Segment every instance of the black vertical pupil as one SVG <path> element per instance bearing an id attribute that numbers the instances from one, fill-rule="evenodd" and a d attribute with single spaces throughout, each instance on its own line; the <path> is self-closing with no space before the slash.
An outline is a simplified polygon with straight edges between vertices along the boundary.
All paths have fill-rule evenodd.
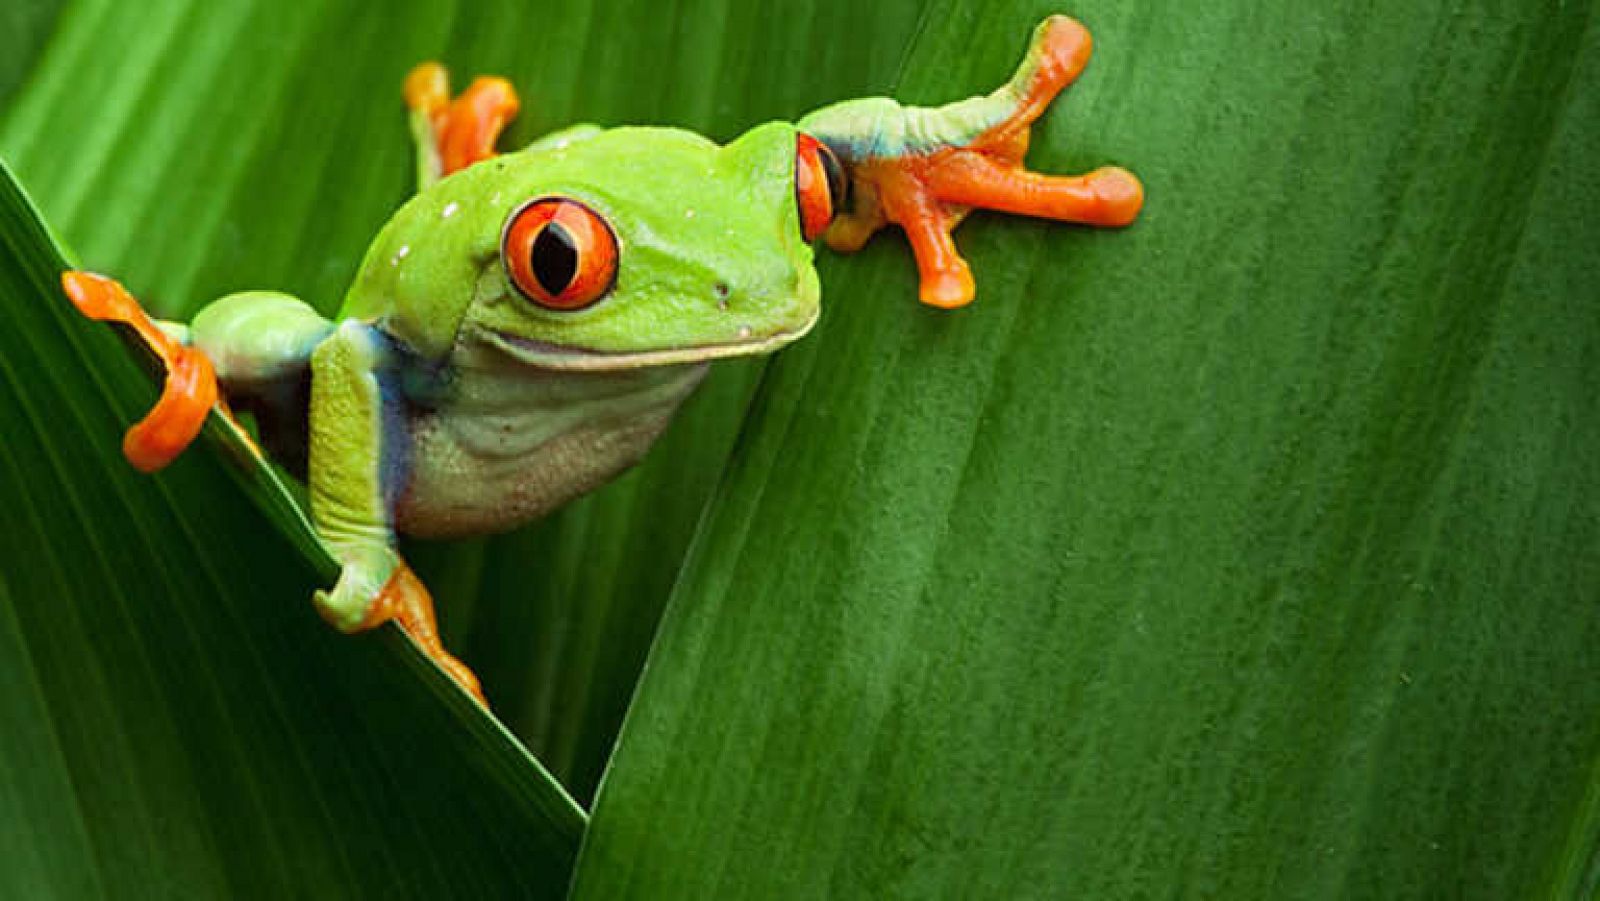
<path id="1" fill-rule="evenodd" d="M 576 244 L 568 230 L 559 222 L 552 221 L 539 233 L 530 250 L 530 268 L 541 286 L 552 296 L 560 295 L 570 284 L 577 270 L 578 254 Z"/>
<path id="2" fill-rule="evenodd" d="M 819 141 L 818 146 L 820 160 L 828 185 L 833 210 L 836 215 L 845 212 L 848 202 L 849 182 L 837 157 L 829 147 Z"/>

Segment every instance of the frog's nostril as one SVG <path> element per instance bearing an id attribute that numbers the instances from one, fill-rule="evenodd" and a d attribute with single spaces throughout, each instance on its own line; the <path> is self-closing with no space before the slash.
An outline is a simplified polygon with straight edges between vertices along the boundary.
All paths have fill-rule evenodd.
<path id="1" fill-rule="evenodd" d="M 728 309 L 729 304 L 730 286 L 725 282 L 718 281 L 713 286 L 713 291 L 717 299 L 718 308 L 724 311 Z"/>

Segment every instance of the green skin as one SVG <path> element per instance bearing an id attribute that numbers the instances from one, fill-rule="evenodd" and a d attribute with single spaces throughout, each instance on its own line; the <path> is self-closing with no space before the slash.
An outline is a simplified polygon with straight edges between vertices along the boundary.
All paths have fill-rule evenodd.
<path id="1" fill-rule="evenodd" d="M 211 356 L 230 402 L 257 410 L 268 448 L 304 447 L 314 525 L 342 567 L 336 587 L 315 597 L 323 616 L 342 629 L 355 630 L 399 563 L 396 532 L 425 536 L 481 534 L 513 527 L 605 482 L 640 459 L 715 359 L 773 351 L 803 336 L 818 319 L 820 290 L 811 246 L 803 239 L 794 190 L 797 128 L 825 142 L 845 164 L 964 143 L 1012 113 L 1032 65 L 1032 53 L 1011 83 L 992 94 L 935 109 L 903 108 L 885 97 L 851 101 L 820 110 L 796 125 L 776 122 L 758 126 L 724 147 L 682 129 L 576 127 L 435 181 L 426 120 L 416 119 L 421 190 L 381 229 L 334 321 L 285 293 L 255 292 L 226 296 L 203 309 L 188 327 L 166 322 L 162 327 Z M 500 255 L 501 231 L 523 203 L 545 196 L 579 200 L 610 223 L 619 246 L 616 285 L 602 301 L 579 311 L 550 311 L 527 301 L 512 285 Z M 305 427 L 303 387 L 309 370 L 309 429 Z"/>

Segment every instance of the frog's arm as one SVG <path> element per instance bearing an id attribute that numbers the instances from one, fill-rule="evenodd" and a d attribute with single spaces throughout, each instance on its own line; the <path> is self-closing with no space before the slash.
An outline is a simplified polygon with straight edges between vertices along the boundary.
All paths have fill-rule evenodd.
<path id="1" fill-rule="evenodd" d="M 911 244 L 921 273 L 920 299 L 933 306 L 956 307 L 972 301 L 975 289 L 970 270 L 955 248 L 951 233 L 972 207 L 1101 226 L 1123 226 L 1135 219 L 1144 201 L 1141 183 L 1128 171 L 1113 166 L 1070 178 L 1029 172 L 1023 165 L 1031 125 L 1061 90 L 1076 80 L 1090 57 L 1091 39 L 1083 25 L 1066 16 L 1052 16 L 1037 27 L 1028 51 L 1012 80 L 991 94 L 934 108 L 905 107 L 885 97 L 848 101 L 813 112 L 796 125 L 828 146 L 846 167 L 852 183 L 853 206 L 836 217 L 825 236 L 830 247 L 846 253 L 859 249 L 874 232 L 891 222 L 901 226 Z"/>
<path id="2" fill-rule="evenodd" d="M 394 350 L 382 334 L 357 320 L 346 320 L 311 356 L 312 382 L 309 461 L 309 484 L 313 519 L 318 532 L 342 566 L 334 590 L 315 594 L 316 605 L 326 620 L 345 632 L 363 631 L 395 619 L 429 656 L 482 702 L 481 690 L 473 673 L 443 648 L 436 627 L 431 596 L 397 553 L 391 507 L 403 481 L 404 425 L 394 394 L 385 386 L 394 376 Z"/>
<path id="3" fill-rule="evenodd" d="M 312 368 L 310 479 L 313 519 L 320 537 L 341 564 L 341 575 L 334 589 L 314 596 L 320 613 L 340 629 L 358 632 L 394 619 L 436 663 L 482 701 L 475 675 L 441 646 L 429 594 L 395 551 L 389 504 L 399 473 L 394 465 L 397 422 L 382 390 L 389 359 L 387 342 L 368 326 L 352 321 L 336 328 L 300 300 L 277 292 L 247 292 L 218 299 L 196 315 L 191 325 L 153 320 L 117 281 L 91 273 L 67 271 L 60 277 L 67 296 L 86 317 L 125 325 L 146 344 L 168 369 L 161 397 L 149 414 L 125 434 L 124 453 L 134 466 L 148 473 L 165 467 L 195 439 L 210 412 L 231 415 L 218 389 L 219 378 L 232 390 Z M 242 427 L 235 433 L 249 440 Z"/>

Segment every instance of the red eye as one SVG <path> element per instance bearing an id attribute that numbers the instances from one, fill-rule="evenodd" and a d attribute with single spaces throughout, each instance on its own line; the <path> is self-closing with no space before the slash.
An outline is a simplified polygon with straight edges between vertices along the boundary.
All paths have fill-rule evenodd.
<path id="1" fill-rule="evenodd" d="M 800 132 L 797 136 L 795 187 L 803 235 L 807 241 L 814 241 L 824 233 L 834 217 L 842 208 L 847 185 L 838 159 L 826 145 L 806 134 Z"/>
<path id="2" fill-rule="evenodd" d="M 599 215 L 577 201 L 554 197 L 532 200 L 513 213 L 504 232 L 501 249 L 503 263 L 515 286 L 529 301 L 553 310 L 577 310 L 591 305 L 608 293 L 615 281 L 617 266 L 617 242 L 611 229 Z"/>

